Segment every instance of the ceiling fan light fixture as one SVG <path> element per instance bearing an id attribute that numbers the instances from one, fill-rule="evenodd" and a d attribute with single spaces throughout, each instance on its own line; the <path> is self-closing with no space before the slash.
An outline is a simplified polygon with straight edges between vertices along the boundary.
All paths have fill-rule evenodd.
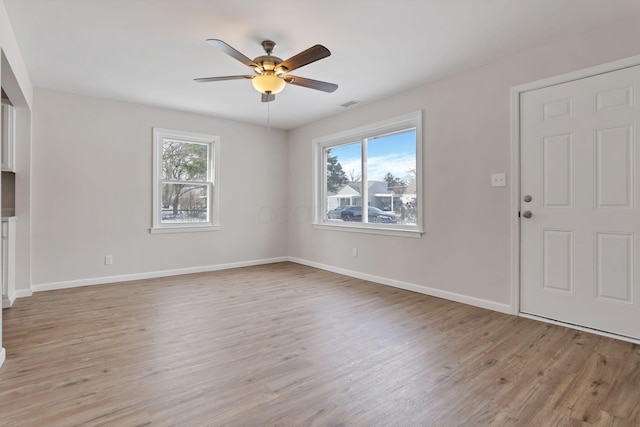
<path id="1" fill-rule="evenodd" d="M 284 88 L 286 84 L 284 80 L 276 75 L 272 72 L 264 72 L 263 74 L 253 77 L 252 82 L 255 89 L 259 92 L 265 94 L 272 94 L 274 95 L 280 93 Z"/>

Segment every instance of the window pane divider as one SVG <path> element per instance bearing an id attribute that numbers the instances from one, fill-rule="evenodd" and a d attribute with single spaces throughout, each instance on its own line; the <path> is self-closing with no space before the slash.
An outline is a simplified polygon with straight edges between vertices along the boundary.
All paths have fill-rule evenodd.
<path id="1" fill-rule="evenodd" d="M 197 185 L 207 185 L 211 183 L 212 182 L 206 181 L 184 181 L 164 180 L 159 181 L 164 184 L 176 184 Z"/>
<path id="2" fill-rule="evenodd" d="M 368 138 L 363 138 L 361 141 L 361 169 L 361 187 L 362 201 L 361 203 L 362 207 L 361 212 L 362 218 L 362 223 L 367 225 L 368 221 L 368 208 L 369 204 L 368 177 Z"/>

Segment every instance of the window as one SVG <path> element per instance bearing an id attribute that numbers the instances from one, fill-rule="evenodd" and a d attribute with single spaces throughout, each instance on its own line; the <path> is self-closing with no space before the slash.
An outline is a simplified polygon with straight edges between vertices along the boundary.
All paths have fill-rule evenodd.
<path id="1" fill-rule="evenodd" d="M 217 177 L 219 158 L 219 138 L 215 136 L 166 129 L 154 128 L 153 133 L 153 216 L 151 233 L 213 230 L 218 228 L 218 197 L 219 187 Z"/>
<path id="2" fill-rule="evenodd" d="M 314 224 L 318 228 L 337 228 L 351 231 L 419 237 L 422 230 L 422 216 L 419 196 L 421 188 L 421 111 L 397 118 L 337 134 L 315 139 L 316 201 L 318 208 Z"/>

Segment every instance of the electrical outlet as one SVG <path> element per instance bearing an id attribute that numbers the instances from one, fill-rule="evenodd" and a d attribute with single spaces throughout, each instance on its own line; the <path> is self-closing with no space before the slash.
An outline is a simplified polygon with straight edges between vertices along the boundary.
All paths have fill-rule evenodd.
<path id="1" fill-rule="evenodd" d="M 112 265 L 113 263 L 113 256 L 111 255 L 106 255 L 105 258 L 105 265 Z"/>
<path id="2" fill-rule="evenodd" d="M 352 255 L 353 257 L 357 257 L 358 255 L 358 253 L 357 248 L 353 248 L 352 251 Z"/>
<path id="3" fill-rule="evenodd" d="M 491 175 L 491 183 L 492 187 L 497 187 L 506 186 L 506 174 L 504 173 L 495 173 Z"/>

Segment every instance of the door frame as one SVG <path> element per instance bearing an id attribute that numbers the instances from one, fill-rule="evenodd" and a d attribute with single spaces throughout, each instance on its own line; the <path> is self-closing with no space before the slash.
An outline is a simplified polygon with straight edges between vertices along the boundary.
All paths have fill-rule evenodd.
<path id="1" fill-rule="evenodd" d="M 567 326 L 576 329 L 640 344 L 639 340 L 608 333 L 527 314 L 520 312 L 520 291 L 521 287 L 520 272 L 521 257 L 520 222 L 519 212 L 521 195 L 520 190 L 521 183 L 520 168 L 520 150 L 521 144 L 520 131 L 520 98 L 523 93 L 573 81 L 627 68 L 640 65 L 640 54 L 630 57 L 531 82 L 512 87 L 510 91 L 510 119 L 511 123 L 510 130 L 510 163 L 511 187 L 510 200 L 511 218 L 510 225 L 511 245 L 510 249 L 511 257 L 511 295 L 510 302 L 512 314 L 560 325 Z"/>

